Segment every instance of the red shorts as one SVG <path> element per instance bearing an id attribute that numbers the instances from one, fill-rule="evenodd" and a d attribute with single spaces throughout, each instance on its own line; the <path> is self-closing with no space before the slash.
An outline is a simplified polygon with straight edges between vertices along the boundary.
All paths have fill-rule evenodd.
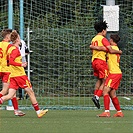
<path id="1" fill-rule="evenodd" d="M 108 75 L 108 66 L 106 62 L 107 61 L 104 61 L 100 59 L 94 59 L 94 61 L 92 63 L 92 67 L 94 71 L 94 76 L 95 76 L 101 79 L 102 77 L 102 79 L 107 77 Z"/>
<path id="2" fill-rule="evenodd" d="M 10 81 L 10 72 L 0 72 L 0 77 L 3 83 L 11 82 Z"/>
<path id="3" fill-rule="evenodd" d="M 19 88 L 24 88 L 22 89 L 27 88 L 32 88 L 32 86 L 27 76 L 25 74 L 24 76 L 12 77 L 10 79 L 10 83 L 9 88 L 11 88 L 17 90 Z"/>
<path id="4" fill-rule="evenodd" d="M 122 74 L 109 74 L 105 82 L 105 86 L 109 87 L 113 89 L 117 90 L 120 84 L 120 82 L 122 78 Z"/>

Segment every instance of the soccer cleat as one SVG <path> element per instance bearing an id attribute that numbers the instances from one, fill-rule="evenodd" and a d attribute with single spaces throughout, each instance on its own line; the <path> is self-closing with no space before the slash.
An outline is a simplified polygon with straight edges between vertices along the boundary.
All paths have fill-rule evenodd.
<path id="1" fill-rule="evenodd" d="M 100 109 L 100 108 L 99 99 L 98 101 L 94 95 L 92 99 L 92 100 L 97 108 Z"/>
<path id="2" fill-rule="evenodd" d="M 19 110 L 15 110 L 17 111 L 14 111 L 15 116 L 24 116 L 25 114 L 25 113 Z"/>
<path id="3" fill-rule="evenodd" d="M 114 117 L 124 117 L 124 114 L 121 112 L 117 112 L 117 113 L 112 116 Z"/>
<path id="4" fill-rule="evenodd" d="M 38 118 L 40 118 L 48 112 L 48 109 L 44 110 L 40 110 L 40 112 L 41 113 L 37 114 Z"/>
<path id="5" fill-rule="evenodd" d="M 110 117 L 110 112 L 103 112 L 103 113 L 96 116 L 100 117 Z"/>

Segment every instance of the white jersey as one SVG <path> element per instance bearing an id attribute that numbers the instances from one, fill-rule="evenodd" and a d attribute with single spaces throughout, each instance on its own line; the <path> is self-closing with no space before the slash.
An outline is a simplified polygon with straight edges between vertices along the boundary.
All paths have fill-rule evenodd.
<path id="1" fill-rule="evenodd" d="M 21 46 L 19 48 L 22 58 L 22 62 L 26 62 L 25 53 L 26 55 L 25 50 L 26 48 L 27 50 L 27 46 L 25 42 L 26 41 L 21 40 Z"/>

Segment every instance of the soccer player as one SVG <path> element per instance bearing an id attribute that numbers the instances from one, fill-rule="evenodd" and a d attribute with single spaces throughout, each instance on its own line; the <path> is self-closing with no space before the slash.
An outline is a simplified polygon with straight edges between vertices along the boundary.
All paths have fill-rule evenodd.
<path id="1" fill-rule="evenodd" d="M 20 42 L 20 46 L 19 47 L 22 58 L 22 62 L 27 62 L 26 59 L 26 55 L 28 55 L 30 53 L 28 48 L 24 40 L 21 39 Z"/>
<path id="2" fill-rule="evenodd" d="M 7 53 L 8 49 L 13 45 L 10 45 L 10 33 L 13 31 L 10 29 L 4 29 L 3 31 L 2 29 L 1 35 L 3 39 L 1 43 L 0 41 L 0 77 L 2 81 L 3 85 L 2 90 L 0 92 L 0 97 L 1 97 L 6 94 L 7 94 L 8 90 L 9 90 L 10 78 L 10 73 L 11 73 L 7 58 L 8 57 Z M 18 102 L 16 98 L 17 97 L 13 97 L 11 100 L 14 108 L 14 114 L 17 116 L 21 116 L 25 115 L 25 113 L 19 110 L 18 107 Z"/>
<path id="3" fill-rule="evenodd" d="M 108 67 L 106 61 L 106 54 L 108 50 L 111 53 L 121 54 L 123 52 L 121 51 L 115 50 L 111 48 L 109 41 L 105 38 L 106 36 L 107 31 L 107 27 L 108 27 L 106 22 L 105 21 L 101 21 L 94 24 L 95 31 L 96 29 L 97 34 L 92 40 L 91 42 L 90 49 L 92 49 L 92 67 L 94 72 L 94 76 L 96 76 L 98 80 L 96 82 L 94 91 L 94 95 L 92 99 L 92 100 L 98 109 L 100 108 L 99 98 L 101 97 L 103 93 L 103 89 L 106 77 L 107 77 L 108 73 Z M 92 48 L 96 46 L 105 46 L 106 50 L 107 51 L 97 50 L 94 49 Z"/>
<path id="4" fill-rule="evenodd" d="M 104 91 L 103 89 L 104 105 L 105 111 L 101 114 L 97 116 L 102 117 L 110 117 L 110 97 L 114 106 L 117 111 L 117 113 L 113 115 L 115 116 L 113 117 L 123 117 L 124 115 L 121 110 L 119 101 L 116 95 L 116 90 L 118 90 L 119 85 L 122 78 L 122 74 L 121 70 L 119 66 L 120 58 L 120 54 L 112 54 L 108 53 L 107 56 L 107 62 L 109 69 L 109 74 L 105 82 Z M 116 50 L 120 50 L 119 49 L 117 45 L 118 41 L 119 43 L 120 37 L 116 34 L 112 35 L 110 35 L 110 43 L 112 48 Z M 102 50 L 106 50 L 105 48 Z"/>
<path id="5" fill-rule="evenodd" d="M 22 62 L 27 62 L 26 59 L 26 55 L 28 55 L 30 53 L 28 48 L 24 40 L 21 39 L 20 45 L 19 48 L 22 58 Z M 23 98 L 22 93 L 22 88 L 20 88 L 18 89 L 19 95 L 18 100 L 21 100 Z M 19 34 L 19 33 L 18 32 L 18 34 Z"/>
<path id="6" fill-rule="evenodd" d="M 0 104 L 1 104 L 6 101 L 12 98 L 13 98 L 16 93 L 17 90 L 20 86 L 20 88 L 24 88 L 24 89 L 28 94 L 30 98 L 32 104 L 37 114 L 38 118 L 40 118 L 48 112 L 48 109 L 44 110 L 40 110 L 39 107 L 39 106 L 34 93 L 32 87 L 32 86 L 26 74 L 25 73 L 24 67 L 26 67 L 27 63 L 22 63 L 21 58 L 22 58 L 19 50 L 20 41 L 20 37 L 18 33 L 14 30 L 11 34 L 10 37 L 13 46 L 9 48 L 11 49 L 8 50 L 9 54 L 10 52 L 9 57 L 9 64 L 11 68 L 12 73 L 11 74 L 10 82 L 9 91 L 7 95 L 1 97 L 0 100 Z"/>

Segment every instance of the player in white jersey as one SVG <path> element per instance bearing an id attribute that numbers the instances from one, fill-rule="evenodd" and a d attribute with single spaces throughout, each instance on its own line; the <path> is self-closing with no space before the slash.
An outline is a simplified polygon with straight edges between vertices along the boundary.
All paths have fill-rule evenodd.
<path id="1" fill-rule="evenodd" d="M 30 53 L 25 41 L 21 39 L 21 43 L 19 48 L 22 58 L 22 62 L 27 62 L 26 55 L 28 55 Z M 18 100 L 21 100 L 23 97 L 22 92 L 22 88 L 20 88 L 18 89 L 19 97 L 18 95 Z"/>

